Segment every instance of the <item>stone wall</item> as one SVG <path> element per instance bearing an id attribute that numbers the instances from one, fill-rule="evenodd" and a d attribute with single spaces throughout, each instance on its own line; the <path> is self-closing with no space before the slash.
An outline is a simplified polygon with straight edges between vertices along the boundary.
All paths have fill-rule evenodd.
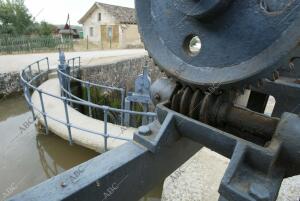
<path id="1" fill-rule="evenodd" d="M 81 79 L 95 83 L 110 86 L 121 87 L 126 88 L 127 91 L 134 91 L 134 82 L 138 75 L 143 74 L 143 67 L 148 60 L 149 72 L 153 83 L 157 78 L 158 78 L 163 76 L 158 67 L 154 65 L 153 61 L 148 58 L 150 57 L 139 57 L 131 59 L 124 60 L 107 64 L 101 64 L 96 66 L 82 67 L 81 72 Z"/>
<path id="2" fill-rule="evenodd" d="M 21 92 L 22 92 L 22 88 L 20 84 L 20 81 L 19 72 L 12 72 L 10 73 L 6 73 L 0 74 L 0 96 L 1 98 L 5 96 L 7 96 Z"/>
<path id="3" fill-rule="evenodd" d="M 100 84 L 105 85 L 125 88 L 129 91 L 134 91 L 134 82 L 138 75 L 143 73 L 143 65 L 148 61 L 150 75 L 153 82 L 158 78 L 163 76 L 158 67 L 154 65 L 153 61 L 148 58 L 150 57 L 136 57 L 138 58 L 127 59 L 109 63 L 107 64 L 100 64 L 96 66 L 81 67 L 81 79 Z M 22 92 L 22 88 L 20 82 L 19 72 L 8 73 L 0 74 L 0 98 Z"/>

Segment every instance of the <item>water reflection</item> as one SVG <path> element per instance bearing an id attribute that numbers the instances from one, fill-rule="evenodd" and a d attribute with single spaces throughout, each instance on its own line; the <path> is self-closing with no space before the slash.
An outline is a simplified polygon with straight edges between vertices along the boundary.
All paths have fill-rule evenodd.
<path id="1" fill-rule="evenodd" d="M 16 116 L 24 113 L 28 111 L 28 109 L 27 105 L 26 105 L 23 97 L 21 96 L 16 96 L 12 98 L 6 98 L 0 99 L 0 122 L 4 121 L 11 117 L 15 117 Z"/>
<path id="2" fill-rule="evenodd" d="M 31 113 L 28 109 L 25 100 L 21 97 L 16 97 L 9 99 L 0 101 L 0 133 L 1 137 L 0 144 L 0 201 L 12 196 L 40 183 L 71 168 L 99 155 L 98 153 L 77 145 L 70 146 L 67 141 L 64 140 L 51 133 L 46 136 L 41 133 L 36 128 L 34 124 L 31 124 L 23 128 L 24 122 L 27 122 L 29 118 L 32 118 Z M 140 200 L 142 201 L 156 201 L 160 200 L 162 188 L 162 184 L 157 186 L 154 190 Z"/>
<path id="3" fill-rule="evenodd" d="M 59 138 L 53 134 L 45 135 L 40 134 L 36 138 L 36 145 L 39 155 L 40 162 L 43 168 L 45 175 L 49 178 L 57 175 L 64 170 L 67 170 L 82 163 L 82 162 L 97 156 L 98 154 L 95 152 L 82 147 L 77 145 L 70 146 L 67 141 L 63 140 Z"/>
<path id="4" fill-rule="evenodd" d="M 5 198 L 10 197 L 42 182 L 53 176 L 65 171 L 98 155 L 96 152 L 77 146 L 69 146 L 67 142 L 56 136 L 51 134 L 47 136 L 41 135 L 34 124 L 29 124 L 24 127 L 29 118 L 32 118 L 31 113 L 28 109 L 26 103 L 22 97 L 14 97 L 0 102 L 0 136 L 1 134 L 0 146 L 0 200 L 5 200 Z"/>

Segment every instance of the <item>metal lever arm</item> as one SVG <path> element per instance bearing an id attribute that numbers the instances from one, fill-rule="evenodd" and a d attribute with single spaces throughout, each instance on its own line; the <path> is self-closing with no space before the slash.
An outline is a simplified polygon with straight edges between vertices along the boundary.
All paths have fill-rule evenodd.
<path id="1" fill-rule="evenodd" d="M 171 110 L 164 106 L 164 104 L 157 105 L 158 111 L 158 116 L 162 124 L 162 129 L 158 131 L 153 130 L 152 135 L 142 135 L 138 133 L 134 136 L 135 141 L 146 147 L 152 152 L 156 154 L 166 147 L 170 146 L 183 138 L 189 138 L 228 158 L 232 158 L 230 164 L 222 180 L 219 191 L 223 200 L 227 199 L 231 201 L 275 201 L 283 179 L 284 178 L 300 174 L 300 120 L 299 116 L 289 113 L 285 113 L 282 117 L 271 140 L 264 146 L 258 145 L 238 137 L 182 115 Z"/>

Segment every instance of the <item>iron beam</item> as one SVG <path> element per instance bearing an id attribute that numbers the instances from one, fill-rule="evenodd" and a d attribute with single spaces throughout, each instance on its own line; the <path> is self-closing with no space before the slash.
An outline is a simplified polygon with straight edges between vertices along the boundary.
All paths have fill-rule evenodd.
<path id="1" fill-rule="evenodd" d="M 282 77 L 281 78 L 275 81 L 275 82 L 267 80 L 264 80 L 263 85 L 261 88 L 254 88 L 253 90 L 257 91 L 261 93 L 268 94 L 272 95 L 275 98 L 276 102 L 272 115 L 274 117 L 280 117 L 284 112 L 299 113 L 300 111 L 300 95 L 299 97 L 300 91 L 300 86 L 297 82 L 296 84 L 296 80 Z"/>
<path id="2" fill-rule="evenodd" d="M 123 201 L 131 201 L 138 200 L 157 185 L 200 149 L 201 145 L 186 138 L 181 138 L 170 146 L 160 148 L 158 153 L 154 154 L 145 148 L 133 142 L 129 142 L 123 145 L 118 148 L 103 154 L 42 183 L 8 200 L 13 201 L 25 201 L 23 200 L 37 201 L 41 200 L 46 201 L 62 200 L 69 201 L 82 201 L 86 200 L 91 201 L 102 201 L 106 200 Z"/>

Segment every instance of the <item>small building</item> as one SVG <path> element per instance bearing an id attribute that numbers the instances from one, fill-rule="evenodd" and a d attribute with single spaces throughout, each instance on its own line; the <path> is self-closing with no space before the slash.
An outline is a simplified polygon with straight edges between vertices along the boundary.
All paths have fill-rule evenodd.
<path id="1" fill-rule="evenodd" d="M 61 35 L 63 37 L 73 37 L 71 38 L 77 39 L 81 37 L 80 35 L 82 31 L 82 28 L 78 26 L 70 26 L 67 24 L 65 25 L 58 25 L 57 24 L 55 33 L 58 35 Z"/>
<path id="2" fill-rule="evenodd" d="M 83 25 L 84 38 L 89 40 L 91 42 L 101 45 L 101 47 L 105 49 L 110 48 L 121 48 L 134 47 L 141 46 L 141 41 L 136 21 L 135 9 L 101 3 L 96 2 L 88 11 L 78 22 Z"/>

